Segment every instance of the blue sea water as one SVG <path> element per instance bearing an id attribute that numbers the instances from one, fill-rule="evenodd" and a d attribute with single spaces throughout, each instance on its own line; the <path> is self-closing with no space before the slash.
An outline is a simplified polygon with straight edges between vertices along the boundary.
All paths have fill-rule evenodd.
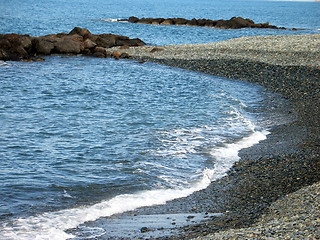
<path id="1" fill-rule="evenodd" d="M 210 182 L 223 177 L 234 162 L 239 160 L 238 153 L 241 149 L 257 143 L 267 137 L 269 128 L 287 119 L 272 110 L 272 106 L 280 101 L 272 94 L 265 91 L 262 87 L 233 79 L 228 79 L 150 63 L 141 64 L 134 61 L 90 58 L 81 56 L 48 56 L 45 62 L 28 63 L 18 62 L 0 62 L 0 239 L 65 239 L 73 237 L 65 231 L 86 222 L 141 207 L 164 203 L 175 198 L 180 198 L 207 187 Z M 87 28 L 93 33 L 113 33 L 141 39 L 152 45 L 196 43 L 204 43 L 245 36 L 284 34 L 306 34 L 319 33 L 319 3 L 311 2 L 236 1 L 179 1 L 128 0 L 119 2 L 73 0 L 69 1 L 9 0 L 0 2 L 0 33 L 16 33 L 37 36 L 61 32 L 68 32 L 77 26 Z M 134 15 L 140 17 L 170 17 L 228 19 L 234 16 L 250 18 L 257 22 L 269 22 L 274 25 L 302 29 L 297 31 L 264 29 L 251 29 L 229 30 L 181 26 L 157 26 L 111 21 L 120 18 L 127 18 Z"/>

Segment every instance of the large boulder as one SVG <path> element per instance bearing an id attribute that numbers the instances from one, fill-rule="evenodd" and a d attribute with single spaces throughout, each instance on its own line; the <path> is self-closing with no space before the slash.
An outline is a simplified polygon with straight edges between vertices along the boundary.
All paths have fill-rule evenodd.
<path id="1" fill-rule="evenodd" d="M 70 31 L 69 35 L 78 35 L 84 37 L 82 38 L 87 38 L 91 35 L 92 35 L 90 31 L 88 29 L 77 27 L 76 27 L 71 31 Z"/>
<path id="2" fill-rule="evenodd" d="M 245 19 L 241 17 L 234 17 L 229 20 L 231 20 L 238 24 L 238 26 L 242 27 L 241 28 L 246 27 L 250 27 L 254 24 L 254 20 L 253 22 L 252 20 L 247 18 L 248 19 Z"/>
<path id="3" fill-rule="evenodd" d="M 28 58 L 31 56 L 32 46 L 32 39 L 33 38 L 28 35 L 8 34 L 1 34 L 0 37 L 0 60 L 19 60 Z"/>
<path id="4" fill-rule="evenodd" d="M 159 24 L 164 25 L 173 25 L 174 23 L 172 19 L 167 19 L 163 21 Z"/>
<path id="5" fill-rule="evenodd" d="M 97 57 L 102 58 L 106 57 L 106 49 L 103 47 L 95 47 L 92 52 L 93 52 L 93 56 Z"/>
<path id="6" fill-rule="evenodd" d="M 278 29 L 287 29 L 283 27 L 279 27 L 272 25 L 270 25 L 267 21 L 266 23 L 262 23 L 254 24 L 250 27 L 255 28 L 263 28 Z M 290 29 L 293 30 L 295 29 Z"/>
<path id="7" fill-rule="evenodd" d="M 121 40 L 117 41 L 117 46 L 143 46 L 145 45 L 145 41 L 144 43 L 141 39 L 138 38 L 133 39 Z"/>
<path id="8" fill-rule="evenodd" d="M 205 19 L 197 19 L 197 26 L 205 26 L 207 20 Z"/>
<path id="9" fill-rule="evenodd" d="M 116 36 L 112 34 L 101 34 L 96 38 L 95 42 L 97 45 L 97 46 L 101 47 L 108 48 L 112 47 L 116 45 Z"/>
<path id="10" fill-rule="evenodd" d="M 181 18 L 175 18 L 174 21 L 175 24 L 178 25 L 186 25 L 188 21 L 187 19 Z"/>
<path id="11" fill-rule="evenodd" d="M 197 19 L 194 18 L 190 20 L 187 22 L 187 25 L 196 26 L 198 25 L 198 23 Z"/>
<path id="12" fill-rule="evenodd" d="M 36 53 L 42 55 L 50 55 L 55 46 L 55 44 L 58 40 L 58 37 L 53 35 L 46 35 L 48 36 L 44 36 L 33 39 L 33 43 L 35 50 Z"/>
<path id="13" fill-rule="evenodd" d="M 91 49 L 97 46 L 97 44 L 90 39 L 86 39 L 83 43 L 84 44 L 84 48 L 87 49 Z"/>
<path id="14" fill-rule="evenodd" d="M 228 20 L 218 20 L 215 26 L 216 28 L 227 29 L 238 29 L 242 28 L 251 27 L 252 23 L 251 22 L 244 19 L 240 17 L 235 17 Z"/>
<path id="15" fill-rule="evenodd" d="M 151 24 L 152 24 L 153 20 L 153 18 L 143 18 L 139 19 L 136 23 Z"/>
<path id="16" fill-rule="evenodd" d="M 204 27 L 205 26 L 206 27 L 215 27 L 217 23 L 217 21 L 215 21 L 208 19 L 205 23 Z"/>
<path id="17" fill-rule="evenodd" d="M 229 20 L 218 20 L 215 25 L 215 28 L 230 29 L 234 29 L 247 28 L 252 27 L 254 23 L 253 21 L 249 19 L 245 19 L 241 17 L 234 17 Z"/>
<path id="18" fill-rule="evenodd" d="M 137 38 L 133 39 L 128 38 L 130 37 L 125 36 L 110 34 L 99 34 L 95 41 L 98 47 L 110 48 L 116 46 L 141 46 L 146 44 L 142 41 L 143 40 Z"/>
<path id="19" fill-rule="evenodd" d="M 76 54 L 79 54 L 84 48 L 83 37 L 79 35 L 75 34 L 71 35 L 61 33 L 61 34 L 46 35 L 46 36 L 39 37 L 34 39 L 34 47 L 37 54 L 44 55 L 48 55 L 52 53 Z"/>
<path id="20" fill-rule="evenodd" d="M 227 20 L 228 21 L 224 20 L 218 20 L 216 25 L 215 28 L 226 29 L 234 28 L 233 27 L 233 23 Z"/>
<path id="21" fill-rule="evenodd" d="M 57 53 L 74 54 L 79 54 L 83 49 L 84 51 L 84 45 L 82 41 L 83 39 L 81 36 L 77 35 L 73 35 L 71 36 L 66 36 L 59 39 L 57 40 L 59 41 L 55 42 L 53 52 Z"/>
<path id="22" fill-rule="evenodd" d="M 7 34 L 3 35 L 0 35 L 0 39 L 3 40 L 7 41 L 10 43 L 10 47 L 14 48 L 15 47 L 20 46 L 26 49 L 30 49 L 31 45 L 32 45 L 31 38 L 29 35 L 25 35 L 11 34 Z"/>
<path id="23" fill-rule="evenodd" d="M 166 19 L 162 18 L 156 18 L 152 19 L 152 20 L 151 24 L 156 25 L 162 24 L 160 23 L 162 22 Z"/>
<path id="24" fill-rule="evenodd" d="M 129 17 L 128 21 L 131 23 L 136 23 L 139 19 L 139 18 L 132 16 L 133 17 Z"/>

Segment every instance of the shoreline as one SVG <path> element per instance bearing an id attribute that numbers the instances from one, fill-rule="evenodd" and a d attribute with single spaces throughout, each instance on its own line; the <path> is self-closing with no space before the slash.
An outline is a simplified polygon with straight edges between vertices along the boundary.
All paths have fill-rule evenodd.
<path id="1" fill-rule="evenodd" d="M 226 177 L 214 182 L 206 189 L 195 193 L 183 199 L 178 199 L 170 202 L 165 205 L 142 208 L 127 214 L 137 216 L 155 214 L 182 213 L 196 214 L 207 212 L 224 214 L 194 225 L 186 226 L 181 228 L 177 226 L 180 235 L 161 238 L 164 239 L 231 239 L 222 237 L 232 233 L 232 239 L 247 239 L 254 231 L 261 233 L 254 237 L 272 237 L 268 232 L 258 231 L 254 224 L 260 221 L 262 216 L 270 214 L 270 205 L 295 194 L 300 189 L 316 189 L 317 193 L 304 191 L 304 198 L 295 198 L 293 205 L 304 206 L 304 199 L 313 194 L 319 195 L 319 184 L 314 184 L 320 181 L 319 135 L 320 131 L 320 93 L 319 89 L 320 63 L 320 34 L 315 35 L 271 36 L 249 37 L 229 40 L 217 43 L 171 46 L 143 47 L 115 50 L 129 54 L 130 58 L 142 62 L 147 61 L 206 73 L 219 76 L 258 83 L 270 91 L 281 95 L 288 100 L 292 108 L 287 110 L 292 112 L 298 117 L 295 121 L 275 126 L 266 140 L 240 152 L 241 160 L 234 165 Z M 300 231 L 305 231 L 303 224 L 316 224 L 306 217 L 303 221 L 280 232 L 273 232 L 272 236 L 276 239 L 281 239 L 288 234 L 294 238 L 296 233 L 292 230 L 300 226 Z M 320 236 L 316 233 L 317 226 L 313 231 L 304 232 L 303 238 Z M 237 228 L 245 228 L 242 232 L 235 233 Z M 203 236 L 208 234 L 218 234 L 207 238 Z M 294 211 L 290 214 L 300 214 Z M 280 208 L 286 206 L 280 204 Z"/>
<path id="2" fill-rule="evenodd" d="M 319 116 L 320 108 L 319 74 L 320 70 L 320 34 L 313 34 L 311 35 L 289 35 L 244 37 L 215 43 L 159 46 L 132 47 L 128 49 L 114 48 L 118 51 L 127 53 L 131 58 L 141 62 L 147 61 L 161 64 L 205 73 L 228 78 L 242 80 L 259 84 L 270 91 L 281 95 L 291 103 L 293 110 L 298 117 L 297 125 L 305 126 L 308 130 L 307 142 L 311 145 L 313 141 L 319 142 L 320 124 Z"/>

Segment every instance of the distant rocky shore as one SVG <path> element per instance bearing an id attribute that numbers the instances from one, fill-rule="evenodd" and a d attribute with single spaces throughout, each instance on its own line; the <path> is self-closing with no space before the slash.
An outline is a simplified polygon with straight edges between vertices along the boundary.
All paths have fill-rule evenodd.
<path id="1" fill-rule="evenodd" d="M 134 39 L 125 36 L 110 34 L 101 34 L 97 35 L 93 34 L 88 30 L 82 28 L 76 27 L 69 33 L 60 33 L 37 37 L 27 35 L 9 34 L 0 34 L 0 60 L 9 61 L 42 61 L 42 56 L 53 54 L 68 54 L 72 55 L 77 54 L 82 54 L 101 58 L 105 57 L 126 58 L 125 54 L 119 54 L 119 52 L 111 52 L 106 50 L 106 48 L 110 48 L 116 46 L 142 46 L 146 44 L 138 38 Z"/>
<path id="2" fill-rule="evenodd" d="M 153 24 L 154 25 L 184 25 L 195 26 L 210 27 L 222 29 L 229 29 L 252 28 L 259 28 L 282 29 L 287 29 L 283 27 L 279 27 L 269 24 L 268 22 L 264 23 L 256 23 L 252 20 L 247 18 L 238 17 L 234 17 L 229 20 L 223 20 L 197 19 L 194 18 L 190 20 L 182 18 L 140 18 L 132 16 L 127 19 L 121 19 L 117 21 L 127 21 L 131 23 Z"/>

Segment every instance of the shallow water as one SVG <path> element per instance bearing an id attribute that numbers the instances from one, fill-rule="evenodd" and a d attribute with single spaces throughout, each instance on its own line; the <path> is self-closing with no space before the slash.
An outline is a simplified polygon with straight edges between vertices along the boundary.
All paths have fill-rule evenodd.
<path id="1" fill-rule="evenodd" d="M 66 229 L 77 227 L 81 223 L 144 206 L 164 203 L 175 198 L 183 197 L 206 187 L 212 181 L 224 176 L 233 163 L 239 160 L 238 153 L 242 148 L 248 147 L 266 138 L 271 126 L 286 120 L 282 114 L 275 112 L 272 106 L 277 105 L 277 98 L 257 85 L 149 63 L 142 64 L 132 61 L 82 57 L 49 56 L 44 63 L 0 62 L 0 157 L 1 161 L 0 176 L 0 239 L 29 239 L 37 236 L 41 239 L 67 239 Z M 37 36 L 45 34 L 71 31 L 74 26 L 86 27 L 93 33 L 109 32 L 139 38 L 151 44 L 175 44 L 209 42 L 244 36 L 272 34 L 296 34 L 315 33 L 319 27 L 316 20 L 317 10 L 315 3 L 234 1 L 226 3 L 221 1 L 179 2 L 125 1 L 120 4 L 100 0 L 90 5 L 85 1 L 42 1 L 30 0 L 22 2 L 12 0 L 1 4 L 0 33 L 25 33 Z M 106 19 L 126 18 L 132 15 L 143 17 L 171 17 L 225 19 L 235 16 L 249 17 L 258 22 L 268 21 L 273 25 L 311 29 L 300 31 L 250 29 L 230 30 L 177 26 L 156 26 L 115 22 Z M 290 16 L 279 13 L 286 10 Z M 315 10 L 305 15 L 311 9 Z"/>

